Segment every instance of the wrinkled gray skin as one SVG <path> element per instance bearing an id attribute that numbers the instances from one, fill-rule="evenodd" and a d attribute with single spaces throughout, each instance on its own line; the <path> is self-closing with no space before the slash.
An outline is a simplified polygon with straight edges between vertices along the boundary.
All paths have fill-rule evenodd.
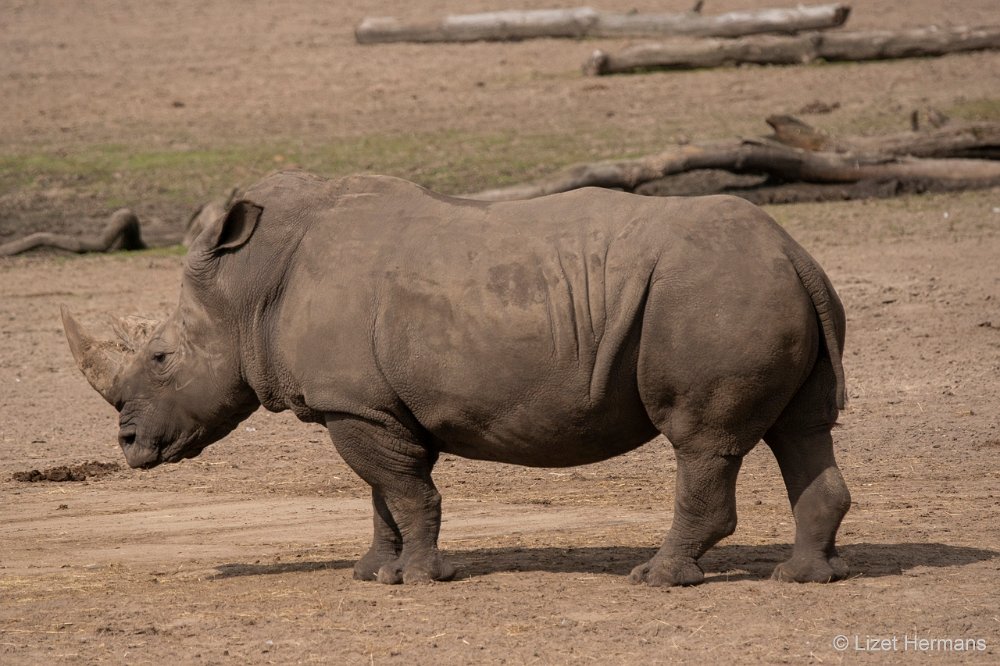
<path id="1" fill-rule="evenodd" d="M 325 424 L 340 455 L 372 488 L 375 541 L 355 567 L 355 577 L 389 583 L 446 580 L 456 573 L 439 552 L 440 498 L 430 474 L 440 453 L 528 466 L 571 466 L 600 461 L 636 448 L 662 432 L 676 449 L 677 471 L 674 521 L 660 551 L 631 573 L 631 581 L 659 585 L 690 585 L 704 580 L 697 558 L 736 528 L 735 484 L 743 456 L 763 438 L 777 457 L 794 513 L 797 535 L 791 559 L 776 567 L 775 579 L 828 582 L 847 575 L 833 541 L 851 499 L 834 459 L 831 431 L 845 397 L 841 359 L 845 325 L 842 306 L 820 267 L 760 209 L 734 197 L 648 198 L 590 188 L 525 202 L 490 204 L 442 197 L 395 178 L 359 176 L 331 182 L 301 173 L 281 173 L 263 179 L 198 238 L 188 257 L 179 307 L 162 325 L 123 321 L 120 342 L 91 339 L 64 311 L 65 328 L 75 356 L 88 379 L 120 413 L 120 442 L 129 465 L 144 468 L 193 456 L 231 431 L 260 405 L 274 411 L 292 409 L 301 420 Z"/>

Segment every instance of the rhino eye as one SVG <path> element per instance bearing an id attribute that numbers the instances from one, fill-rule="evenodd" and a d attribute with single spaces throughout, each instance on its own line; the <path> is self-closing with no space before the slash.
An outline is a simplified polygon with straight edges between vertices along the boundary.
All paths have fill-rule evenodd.
<path id="1" fill-rule="evenodd" d="M 157 363 L 162 363 L 166 360 L 167 354 L 164 352 L 154 352 L 152 356 L 152 360 Z"/>

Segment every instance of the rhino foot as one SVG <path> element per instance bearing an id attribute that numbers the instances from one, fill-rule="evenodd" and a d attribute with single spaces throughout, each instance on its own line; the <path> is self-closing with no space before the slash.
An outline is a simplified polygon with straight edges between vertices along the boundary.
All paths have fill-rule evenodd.
<path id="1" fill-rule="evenodd" d="M 399 557 L 398 553 L 392 550 L 378 549 L 373 547 L 363 556 L 358 560 L 354 567 L 354 579 L 364 581 L 377 581 L 380 570 L 385 566 L 397 561 Z"/>
<path id="2" fill-rule="evenodd" d="M 682 586 L 700 584 L 704 579 L 704 573 L 693 558 L 681 558 L 655 557 L 648 562 L 633 569 L 628 580 L 633 584 L 643 583 L 655 587 Z"/>
<path id="3" fill-rule="evenodd" d="M 421 556 L 402 557 L 391 562 L 384 564 L 378 571 L 376 579 L 380 584 L 417 584 L 451 580 L 456 574 L 456 568 L 444 559 L 437 550 L 427 555 Z"/>
<path id="4" fill-rule="evenodd" d="M 777 565 L 772 574 L 771 579 L 780 581 L 825 583 L 843 579 L 849 575 L 849 569 L 846 564 L 839 556 L 835 555 L 828 558 L 820 557 L 809 558 L 793 556 L 790 560 Z"/>
<path id="5" fill-rule="evenodd" d="M 834 580 L 841 580 L 847 578 L 850 573 L 849 567 L 839 555 L 834 555 L 827 560 L 834 573 Z"/>

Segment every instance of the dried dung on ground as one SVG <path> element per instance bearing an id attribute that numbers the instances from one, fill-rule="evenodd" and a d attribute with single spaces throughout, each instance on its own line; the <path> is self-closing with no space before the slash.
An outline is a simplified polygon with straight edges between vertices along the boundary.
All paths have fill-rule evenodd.
<path id="1" fill-rule="evenodd" d="M 120 465 L 112 462 L 89 461 L 79 464 L 70 466 L 62 465 L 40 470 L 36 469 L 16 472 L 11 477 L 15 481 L 34 483 L 47 481 L 52 482 L 76 482 L 83 481 L 89 478 L 96 478 L 107 475 L 120 470 Z"/>

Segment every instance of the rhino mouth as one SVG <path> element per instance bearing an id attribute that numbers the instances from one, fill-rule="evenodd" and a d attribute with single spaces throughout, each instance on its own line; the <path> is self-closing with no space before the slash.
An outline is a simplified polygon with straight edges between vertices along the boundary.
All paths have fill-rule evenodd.
<path id="1" fill-rule="evenodd" d="M 136 427 L 132 426 L 122 427 L 119 433 L 119 443 L 125 456 L 127 464 L 134 469 L 148 469 L 154 467 L 162 462 L 159 447 L 144 445 L 137 441 Z"/>
<path id="2" fill-rule="evenodd" d="M 149 469 L 164 463 L 176 463 L 182 460 L 198 456 L 205 448 L 219 437 L 210 437 L 201 429 L 187 436 L 183 436 L 167 444 L 159 440 L 150 440 L 144 437 L 140 437 L 137 426 L 131 423 L 120 425 L 118 440 L 129 466 L 134 469 Z"/>
<path id="3" fill-rule="evenodd" d="M 182 460 L 196 457 L 201 454 L 203 450 L 217 439 L 208 437 L 202 428 L 189 435 L 178 439 L 166 446 L 157 446 L 158 456 L 158 463 L 176 463 Z"/>
<path id="4" fill-rule="evenodd" d="M 165 447 L 162 442 L 139 436 L 138 429 L 135 425 L 128 424 L 120 427 L 118 439 L 121 448 L 130 467 L 134 469 L 150 469 L 164 463 L 177 462 L 184 458 L 198 454 L 189 454 L 185 452 L 188 443 L 186 439 Z"/>

